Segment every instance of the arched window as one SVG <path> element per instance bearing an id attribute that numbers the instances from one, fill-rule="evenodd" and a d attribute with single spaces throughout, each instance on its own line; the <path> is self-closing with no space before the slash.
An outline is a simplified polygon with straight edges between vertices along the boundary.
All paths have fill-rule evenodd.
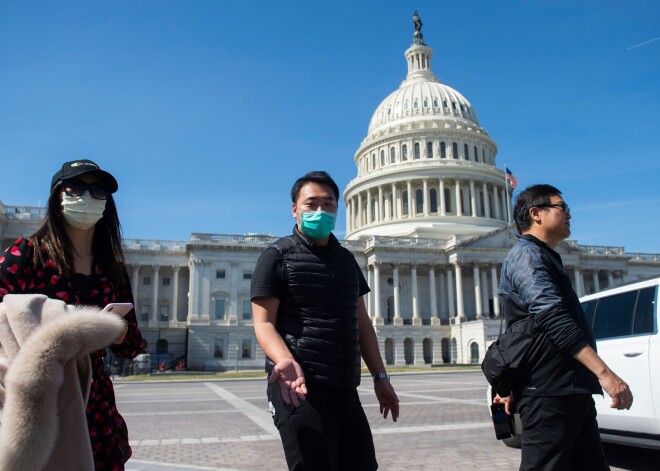
<path id="1" fill-rule="evenodd" d="M 445 188 L 444 190 L 445 198 L 445 212 L 448 213 L 452 212 L 452 205 L 451 192 L 449 188 Z"/>
<path id="2" fill-rule="evenodd" d="M 432 364 L 433 360 L 433 343 L 432 339 L 428 338 L 424 338 L 426 339 L 423 339 L 423 353 L 424 363 L 427 364 Z"/>
<path id="3" fill-rule="evenodd" d="M 423 212 L 424 199 L 423 190 L 419 189 L 415 191 L 415 198 L 416 214 L 422 214 Z"/>
<path id="4" fill-rule="evenodd" d="M 385 340 L 385 360 L 387 365 L 394 365 L 395 361 L 395 357 L 394 342 L 392 338 L 388 338 L 386 339 Z"/>
<path id="5" fill-rule="evenodd" d="M 373 152 L 371 162 L 371 166 L 372 170 L 376 168 L 376 154 L 374 153 Z"/>
<path id="6" fill-rule="evenodd" d="M 430 190 L 430 212 L 433 213 L 437 213 L 438 211 L 437 192 L 434 188 Z"/>
<path id="7" fill-rule="evenodd" d="M 402 147 L 402 161 L 407 161 L 408 155 L 408 148 L 406 144 L 403 144 Z"/>
<path id="8" fill-rule="evenodd" d="M 433 106 L 436 110 L 439 106 L 439 102 L 437 98 L 436 97 L 433 101 Z"/>
<path id="9" fill-rule="evenodd" d="M 406 365 L 414 365 L 414 343 L 413 339 L 408 337 L 404 341 L 404 356 Z"/>
<path id="10" fill-rule="evenodd" d="M 169 304 L 167 300 L 162 300 L 160 303 L 159 317 L 159 321 L 164 322 L 170 321 L 169 320 Z"/>
<path id="11" fill-rule="evenodd" d="M 423 104 L 425 109 L 428 109 L 429 107 L 429 103 L 428 99 L 424 99 Z"/>
<path id="12" fill-rule="evenodd" d="M 486 162 L 485 151 L 484 147 L 483 149 L 482 147 L 482 159 L 484 163 Z"/>
<path id="13" fill-rule="evenodd" d="M 221 320 L 225 318 L 225 306 L 226 308 L 225 302 L 224 295 L 222 298 L 216 297 L 218 298 L 214 298 L 214 319 L 219 320 Z"/>
<path id="14" fill-rule="evenodd" d="M 454 159 L 458 159 L 458 145 L 455 141 L 453 144 L 452 142 L 452 156 Z"/>
<path id="15" fill-rule="evenodd" d="M 475 145 L 473 149 L 474 151 L 474 159 L 476 163 L 478 160 L 478 151 L 476 146 Z"/>
<path id="16" fill-rule="evenodd" d="M 465 160 L 470 160 L 469 153 L 469 148 L 467 144 L 464 144 L 464 156 Z"/>
<path id="17" fill-rule="evenodd" d="M 442 359 L 443 363 L 449 363 L 450 361 L 449 341 L 446 337 L 441 340 L 441 345 Z"/>
<path id="18" fill-rule="evenodd" d="M 473 342 L 470 346 L 470 363 L 475 364 L 479 362 L 479 347 L 477 343 Z"/>
<path id="19" fill-rule="evenodd" d="M 403 216 L 404 215 L 408 215 L 408 191 L 406 190 L 404 190 L 402 194 Z"/>
<path id="20" fill-rule="evenodd" d="M 163 354 L 168 353 L 168 341 L 165 339 L 163 339 L 162 338 L 157 340 L 156 347 L 156 353 L 159 354 Z"/>
<path id="21" fill-rule="evenodd" d="M 440 158 L 442 158 L 442 159 L 446 158 L 446 144 L 444 141 L 440 143 Z"/>
<path id="22" fill-rule="evenodd" d="M 421 156 L 420 151 L 420 144 L 418 143 L 414 143 L 414 159 L 420 159 Z"/>
<path id="23" fill-rule="evenodd" d="M 381 163 L 381 167 L 385 166 L 386 162 L 385 161 L 385 151 L 383 150 L 382 149 L 380 153 Z"/>
<path id="24" fill-rule="evenodd" d="M 390 150 L 390 163 L 393 164 L 394 164 L 396 160 L 395 147 L 391 147 Z"/>
<path id="25" fill-rule="evenodd" d="M 427 144 L 427 158 L 433 158 L 433 143 L 430 141 L 428 141 Z"/>

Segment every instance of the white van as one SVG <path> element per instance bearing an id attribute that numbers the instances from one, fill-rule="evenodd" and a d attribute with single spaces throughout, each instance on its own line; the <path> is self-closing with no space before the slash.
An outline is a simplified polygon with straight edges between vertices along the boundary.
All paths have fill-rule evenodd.
<path id="1" fill-rule="evenodd" d="M 610 409 L 611 399 L 607 396 L 594 395 L 602 441 L 655 449 L 660 449 L 660 341 L 658 311 L 660 276 L 605 290 L 579 299 L 596 337 L 598 354 L 612 370 L 630 386 L 634 399 L 630 410 Z M 514 427 L 517 435 L 503 441 L 507 446 L 520 447 L 520 420 L 517 416 Z M 493 392 L 489 386 L 487 400 L 492 402 Z"/>

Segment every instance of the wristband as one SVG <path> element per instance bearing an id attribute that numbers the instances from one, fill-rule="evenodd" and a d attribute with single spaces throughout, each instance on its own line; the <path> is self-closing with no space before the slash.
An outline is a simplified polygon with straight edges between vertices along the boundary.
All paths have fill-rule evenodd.
<path id="1" fill-rule="evenodd" d="M 385 372 L 381 372 L 373 375 L 373 379 L 374 383 L 379 380 L 384 379 L 385 379 L 389 380 L 390 376 Z"/>

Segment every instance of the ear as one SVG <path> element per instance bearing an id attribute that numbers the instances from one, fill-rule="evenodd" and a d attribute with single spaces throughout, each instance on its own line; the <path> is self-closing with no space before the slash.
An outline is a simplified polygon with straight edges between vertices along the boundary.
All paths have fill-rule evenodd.
<path id="1" fill-rule="evenodd" d="M 295 202 L 293 203 L 292 204 L 292 214 L 293 218 L 297 220 L 298 213 Z"/>
<path id="2" fill-rule="evenodd" d="M 541 224 L 541 217 L 540 212 L 541 214 L 541 209 L 537 207 L 533 207 L 529 209 L 529 213 L 531 221 L 537 224 Z"/>

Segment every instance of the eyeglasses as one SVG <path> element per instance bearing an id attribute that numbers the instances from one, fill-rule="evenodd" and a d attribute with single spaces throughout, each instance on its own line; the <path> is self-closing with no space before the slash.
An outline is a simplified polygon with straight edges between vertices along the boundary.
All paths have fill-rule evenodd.
<path id="1" fill-rule="evenodd" d="M 566 215 L 570 215 L 570 209 L 568 205 L 564 202 L 559 202 L 561 203 L 546 203 L 538 205 L 536 206 L 539 208 L 557 208 L 564 212 Z"/>
<path id="2" fill-rule="evenodd" d="M 61 184 L 64 191 L 68 196 L 81 196 L 88 190 L 93 198 L 100 200 L 106 200 L 111 193 L 111 192 L 95 183 L 89 183 L 89 184 L 76 180 L 62 180 Z"/>

